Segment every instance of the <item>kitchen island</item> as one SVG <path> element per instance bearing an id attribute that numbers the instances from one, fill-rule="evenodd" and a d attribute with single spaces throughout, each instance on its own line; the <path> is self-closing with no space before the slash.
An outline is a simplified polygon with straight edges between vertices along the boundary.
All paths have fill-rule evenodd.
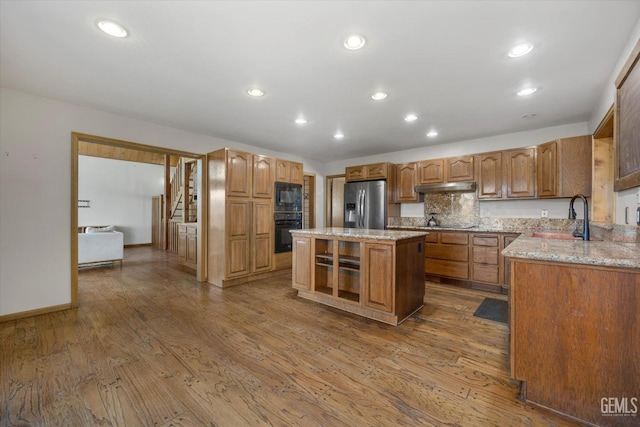
<path id="1" fill-rule="evenodd" d="M 640 356 L 640 253 L 638 244 L 625 244 L 606 240 L 598 241 L 572 240 L 569 233 L 524 233 L 502 252 L 511 262 L 511 286 L 509 296 L 511 377 L 522 381 L 522 400 L 546 407 L 594 425 L 609 426 L 630 426 L 639 423 Z M 536 236 L 550 235 L 556 238 L 541 238 Z"/>
<path id="2" fill-rule="evenodd" d="M 293 238 L 293 259 L 292 286 L 298 290 L 298 296 L 388 324 L 397 325 L 421 308 L 424 303 L 425 284 L 424 279 L 424 239 L 428 232 L 335 228 L 291 230 Z"/>

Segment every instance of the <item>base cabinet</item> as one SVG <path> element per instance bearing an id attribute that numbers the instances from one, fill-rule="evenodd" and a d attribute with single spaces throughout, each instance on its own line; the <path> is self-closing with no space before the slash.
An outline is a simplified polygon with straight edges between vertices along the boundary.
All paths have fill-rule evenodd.
<path id="1" fill-rule="evenodd" d="M 293 232 L 293 256 L 292 287 L 298 290 L 298 296 L 392 325 L 397 325 L 423 306 L 424 290 L 423 236 L 397 241 L 377 241 L 343 238 L 311 237 Z"/>
<path id="2" fill-rule="evenodd" d="M 511 376 L 524 382 L 523 400 L 561 412 L 591 425 L 608 426 L 638 426 L 639 393 L 640 385 L 640 316 L 637 311 L 640 298 L 640 272 L 636 269 L 610 268 L 576 264 L 566 264 L 511 258 L 512 280 L 510 294 L 510 350 Z M 619 405 L 626 398 L 627 406 L 616 411 L 603 410 L 603 399 L 616 399 Z M 631 397 L 636 397 L 636 408 L 632 407 Z"/>
<path id="3" fill-rule="evenodd" d="M 178 225 L 178 253 L 180 262 L 183 266 L 195 269 L 197 268 L 197 223 L 182 223 Z"/>
<path id="4" fill-rule="evenodd" d="M 450 283 L 497 293 L 507 293 L 509 280 L 508 267 L 501 253 L 505 247 L 519 236 L 519 234 L 509 233 L 487 233 L 456 231 L 432 231 L 425 239 L 425 273 L 427 279 L 444 283 Z"/>

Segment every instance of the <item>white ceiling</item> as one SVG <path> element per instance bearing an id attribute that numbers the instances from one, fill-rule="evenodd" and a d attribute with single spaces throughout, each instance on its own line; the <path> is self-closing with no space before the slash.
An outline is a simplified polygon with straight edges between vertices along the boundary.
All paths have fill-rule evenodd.
<path id="1" fill-rule="evenodd" d="M 640 16 L 640 1 L 184 1 L 0 1 L 0 87 L 49 97 L 170 126 L 321 161 L 331 161 L 588 120 Z M 98 18 L 114 19 L 130 30 L 130 36 L 120 40 L 101 33 L 94 24 Z M 532 53 L 519 59 L 508 58 L 507 51 L 515 44 L 526 41 L 536 45 Z M 362 34 L 368 42 L 360 51 L 347 51 L 342 41 L 353 32 Z M 540 91 L 529 97 L 519 97 L 514 94 L 525 85 L 538 85 Z M 249 97 L 245 91 L 254 85 L 267 93 L 259 99 Z M 378 89 L 390 93 L 385 101 L 373 101 L 369 95 Z M 402 120 L 407 113 L 416 113 L 420 119 L 410 124 Z M 309 120 L 304 127 L 293 122 L 301 114 Z M 346 136 L 340 143 L 331 136 L 340 129 Z M 432 140 L 424 135 L 434 127 L 440 134 Z"/>

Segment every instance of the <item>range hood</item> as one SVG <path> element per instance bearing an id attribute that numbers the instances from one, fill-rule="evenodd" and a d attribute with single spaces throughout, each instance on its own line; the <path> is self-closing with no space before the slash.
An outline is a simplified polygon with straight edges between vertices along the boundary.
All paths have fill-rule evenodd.
<path id="1" fill-rule="evenodd" d="M 451 183 L 447 183 L 427 184 L 415 186 L 414 188 L 414 192 L 423 194 L 430 193 L 453 192 L 476 192 L 476 182 L 453 182 Z"/>

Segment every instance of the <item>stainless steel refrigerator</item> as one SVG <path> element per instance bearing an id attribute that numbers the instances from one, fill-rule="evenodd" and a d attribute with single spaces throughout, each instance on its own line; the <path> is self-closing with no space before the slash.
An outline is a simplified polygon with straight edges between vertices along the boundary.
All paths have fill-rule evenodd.
<path id="1" fill-rule="evenodd" d="M 351 182 L 344 185 L 344 227 L 349 228 L 372 229 L 385 229 L 387 224 L 387 202 L 386 197 L 387 183 L 383 180 L 377 181 Z"/>

